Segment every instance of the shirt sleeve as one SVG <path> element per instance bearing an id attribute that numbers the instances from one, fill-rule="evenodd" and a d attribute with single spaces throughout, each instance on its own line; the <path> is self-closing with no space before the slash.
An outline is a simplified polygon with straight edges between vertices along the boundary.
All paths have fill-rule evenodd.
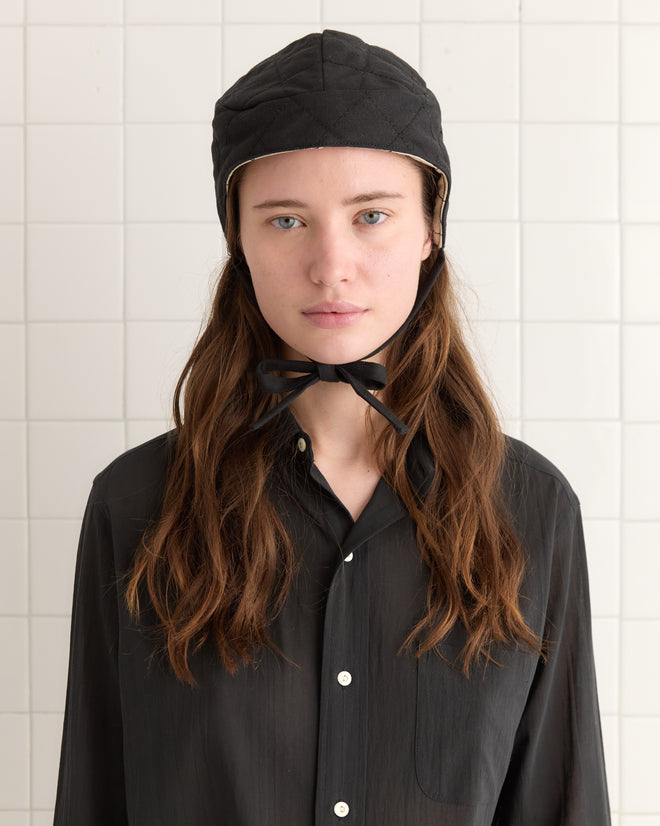
<path id="1" fill-rule="evenodd" d="M 604 826 L 611 824 L 597 693 L 592 640 L 587 567 L 582 525 L 579 506 L 572 504 L 566 508 L 557 529 L 552 557 L 545 632 L 547 660 L 540 660 L 517 732 L 511 761 L 493 822 L 498 826 Z"/>
<path id="2" fill-rule="evenodd" d="M 108 506 L 96 500 L 93 489 L 84 516 L 79 543 L 74 588 L 68 681 L 54 826 L 127 826 L 125 795 L 122 727 L 117 658 L 118 652 L 118 616 L 117 587 Z"/>

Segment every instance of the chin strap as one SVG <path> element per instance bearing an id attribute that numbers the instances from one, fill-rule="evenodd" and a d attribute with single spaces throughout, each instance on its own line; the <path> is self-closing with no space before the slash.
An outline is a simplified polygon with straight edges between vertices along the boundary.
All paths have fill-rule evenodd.
<path id="1" fill-rule="evenodd" d="M 387 383 L 387 370 L 382 364 L 365 360 L 377 354 L 397 338 L 413 319 L 426 299 L 445 262 L 444 250 L 440 249 L 435 263 L 424 284 L 420 286 L 414 306 L 406 319 L 396 332 L 375 350 L 360 360 L 338 365 L 320 363 L 310 359 L 305 361 L 268 359 L 258 363 L 256 372 L 259 385 L 264 392 L 278 394 L 288 394 L 274 407 L 249 426 L 251 431 L 258 429 L 280 413 L 308 388 L 320 381 L 333 383 L 342 381 L 350 385 L 358 395 L 388 420 L 399 434 L 406 434 L 409 429 L 393 412 L 369 391 L 384 389 Z M 302 374 L 295 377 L 280 375 L 282 373 L 295 373 Z"/>

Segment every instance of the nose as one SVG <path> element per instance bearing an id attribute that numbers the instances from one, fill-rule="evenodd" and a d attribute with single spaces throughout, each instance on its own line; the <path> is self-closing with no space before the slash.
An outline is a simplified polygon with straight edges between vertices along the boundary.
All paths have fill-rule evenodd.
<path id="1" fill-rule="evenodd" d="M 313 283 L 330 287 L 353 280 L 355 276 L 355 259 L 354 252 L 351 247 L 351 240 L 337 228 L 326 227 L 317 232 L 311 240 L 308 267 L 309 278 Z"/>

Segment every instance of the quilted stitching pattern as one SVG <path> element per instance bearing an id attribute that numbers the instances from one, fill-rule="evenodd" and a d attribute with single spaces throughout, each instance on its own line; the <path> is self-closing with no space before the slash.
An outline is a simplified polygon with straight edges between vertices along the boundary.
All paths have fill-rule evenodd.
<path id="1" fill-rule="evenodd" d="M 424 159 L 444 174 L 448 193 L 450 181 L 449 160 L 443 143 L 439 104 L 415 70 L 391 52 L 365 43 L 352 35 L 326 30 L 322 34 L 314 33 L 290 44 L 276 54 L 258 64 L 230 88 L 216 104 L 212 150 L 218 211 L 224 228 L 226 183 L 233 169 L 254 158 L 283 151 L 322 146 L 355 146 L 400 152 Z M 445 234 L 446 198 L 442 212 L 443 238 Z"/>

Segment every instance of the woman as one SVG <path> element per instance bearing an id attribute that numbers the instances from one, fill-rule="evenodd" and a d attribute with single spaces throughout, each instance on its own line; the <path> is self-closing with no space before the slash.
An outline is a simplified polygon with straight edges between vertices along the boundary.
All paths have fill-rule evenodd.
<path id="1" fill-rule="evenodd" d="M 345 34 L 326 30 L 295 42 L 242 77 L 216 104 L 212 152 L 218 209 L 230 250 L 208 322 L 176 388 L 174 431 L 124 454 L 96 478 L 83 524 L 76 577 L 69 681 L 55 824 L 93 824 L 355 824 L 471 826 L 475 824 L 605 824 L 609 818 L 590 633 L 588 587 L 578 501 L 564 478 L 549 462 L 521 443 L 503 437 L 460 334 L 444 252 L 450 173 L 436 100 L 416 73 L 396 56 Z"/>

